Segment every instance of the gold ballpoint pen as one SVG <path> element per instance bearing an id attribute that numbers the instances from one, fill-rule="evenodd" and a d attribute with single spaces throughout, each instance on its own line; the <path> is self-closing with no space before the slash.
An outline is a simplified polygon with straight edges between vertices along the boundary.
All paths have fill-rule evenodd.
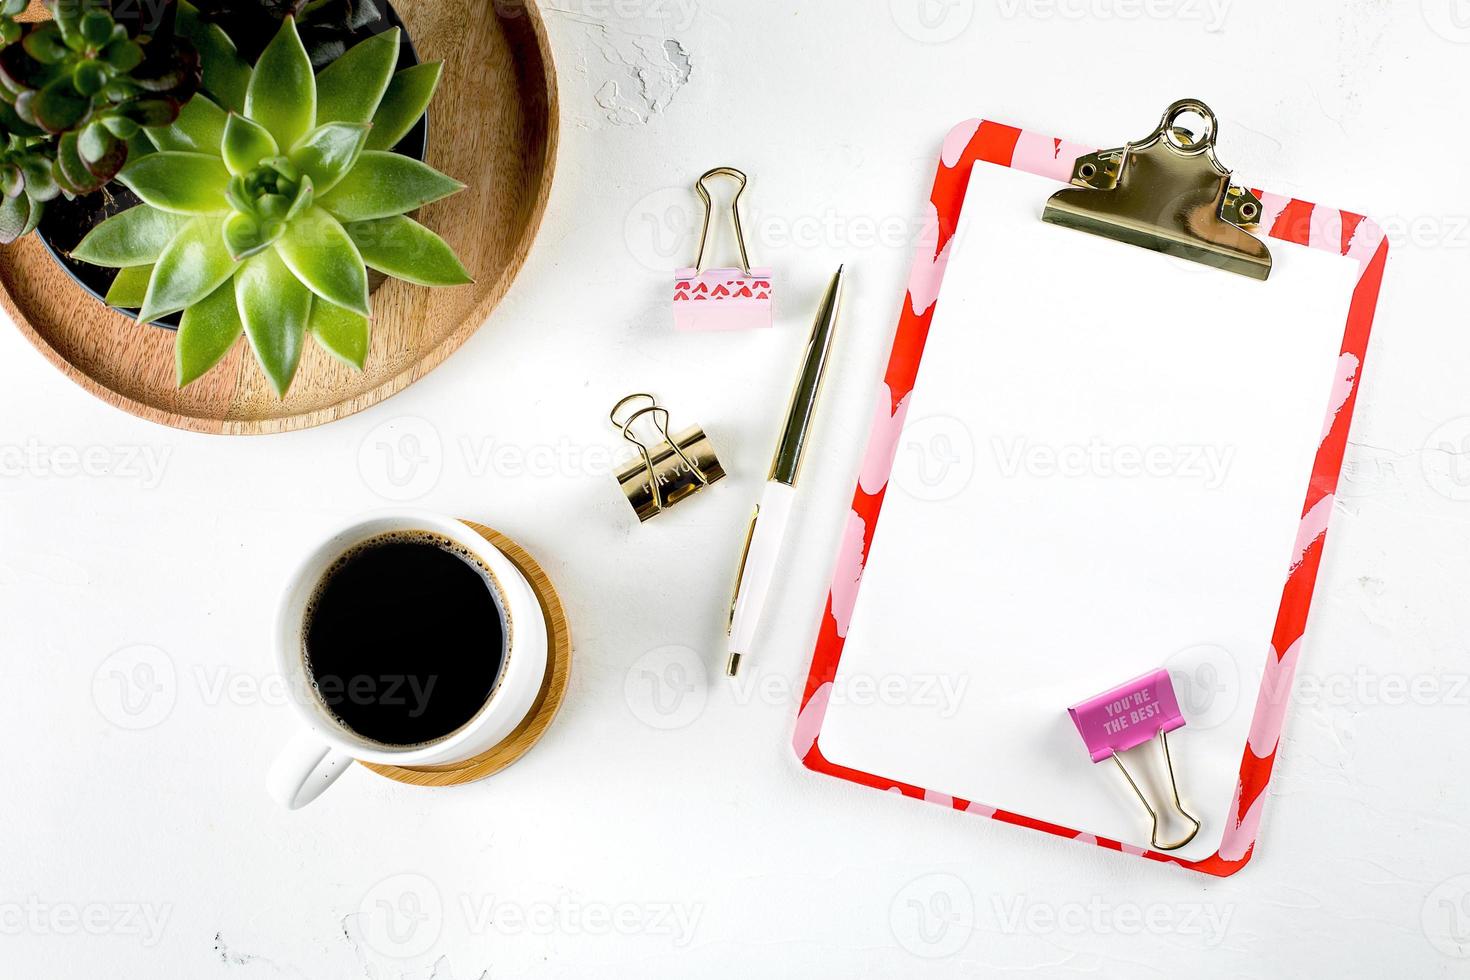
<path id="1" fill-rule="evenodd" d="M 790 512 L 801 461 L 818 400 L 836 324 L 844 271 L 840 265 L 827 289 L 817 315 L 788 409 L 783 429 L 763 493 L 750 524 L 733 597 L 728 628 L 727 676 L 735 676 L 745 655 L 749 653 L 772 582 Z"/>

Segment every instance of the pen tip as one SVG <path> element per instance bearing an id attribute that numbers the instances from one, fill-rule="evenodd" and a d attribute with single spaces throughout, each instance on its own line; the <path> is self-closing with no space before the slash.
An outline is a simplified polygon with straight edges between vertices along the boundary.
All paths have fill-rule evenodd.
<path id="1" fill-rule="evenodd" d="M 742 655 L 737 652 L 731 652 L 728 658 L 726 668 L 726 676 L 733 677 L 737 675 Z"/>

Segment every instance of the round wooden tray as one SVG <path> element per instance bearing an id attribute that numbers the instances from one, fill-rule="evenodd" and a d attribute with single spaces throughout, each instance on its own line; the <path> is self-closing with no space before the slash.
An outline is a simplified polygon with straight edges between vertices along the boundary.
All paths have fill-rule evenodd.
<path id="1" fill-rule="evenodd" d="M 372 295 L 374 335 L 364 371 L 355 372 L 309 342 L 288 397 L 278 400 L 242 340 L 213 371 L 182 391 L 175 389 L 174 332 L 137 323 L 90 298 L 55 264 L 34 234 L 0 250 L 0 303 L 29 338 L 56 366 L 87 390 L 111 404 L 153 421 L 204 433 L 259 434 L 307 428 L 350 415 L 395 394 L 429 372 L 473 334 L 504 295 L 530 249 L 549 196 L 556 156 L 558 113 L 555 71 L 543 21 L 533 0 L 394 0 L 422 59 L 445 61 L 444 77 L 430 108 L 429 164 L 470 186 L 465 191 L 422 209 L 416 218 L 438 233 L 455 249 L 476 281 L 470 286 L 429 289 L 390 279 Z"/>
<path id="2" fill-rule="evenodd" d="M 407 767 L 362 763 L 367 768 L 390 779 L 419 786 L 446 786 L 471 782 L 488 777 L 514 763 L 541 739 L 560 708 L 568 681 L 571 652 L 570 632 L 563 608 L 554 587 L 534 558 L 511 539 L 488 527 L 466 520 L 466 524 L 485 537 L 510 559 L 527 578 L 541 605 L 548 629 L 548 662 L 543 686 L 528 716 L 506 739 L 490 750 L 464 762 L 448 765 L 420 767 Z"/>

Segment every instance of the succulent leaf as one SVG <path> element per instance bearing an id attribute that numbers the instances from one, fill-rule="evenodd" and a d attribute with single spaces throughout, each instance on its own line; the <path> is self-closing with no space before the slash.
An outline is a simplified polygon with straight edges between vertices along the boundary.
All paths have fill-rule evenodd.
<path id="1" fill-rule="evenodd" d="M 369 128 L 365 123 L 334 122 L 321 126 L 305 136 L 290 154 L 292 163 L 311 178 L 315 193 L 322 194 L 334 187 L 354 166 L 362 150 Z"/>
<path id="2" fill-rule="evenodd" d="M 351 171 L 328 193 L 318 198 L 318 203 L 344 222 L 366 220 L 403 214 L 464 189 L 465 185 L 410 157 L 383 151 L 364 151 Z"/>
<path id="3" fill-rule="evenodd" d="M 231 174 L 242 175 L 258 167 L 262 161 L 277 155 L 279 151 L 276 141 L 263 126 L 243 116 L 231 113 L 226 123 L 221 144 L 224 161 Z"/>
<path id="4" fill-rule="evenodd" d="M 54 24 L 42 23 L 34 29 L 27 32 L 21 42 L 23 50 L 33 59 L 43 65 L 60 63 L 70 55 L 70 50 L 64 42 L 60 29 Z"/>
<path id="5" fill-rule="evenodd" d="M 373 128 L 368 137 L 367 150 L 389 150 L 401 140 L 424 114 L 441 78 L 443 66 L 441 61 L 416 65 L 397 73 L 390 82 L 371 120 Z"/>
<path id="6" fill-rule="evenodd" d="M 268 236 L 259 219 L 250 214 L 236 211 L 230 214 L 225 220 L 222 230 L 227 249 L 235 260 L 241 261 L 263 250 L 273 244 L 274 238 Z M 284 231 L 284 226 L 278 221 L 271 230 L 276 238 Z"/>
<path id="7" fill-rule="evenodd" d="M 258 361 L 278 395 L 284 396 L 298 367 L 312 304 L 312 293 L 284 264 L 274 249 L 269 249 L 249 259 L 241 265 L 234 281 L 237 306 L 247 336 Z"/>
<path id="8" fill-rule="evenodd" d="M 91 169 L 106 157 L 119 140 L 99 121 L 94 121 L 80 131 L 78 146 L 82 161 Z"/>
<path id="9" fill-rule="evenodd" d="M 25 193 L 37 202 L 45 202 L 53 199 L 60 194 L 60 188 L 55 179 L 51 160 L 41 155 L 30 155 L 21 157 L 19 164 L 25 183 Z"/>
<path id="10" fill-rule="evenodd" d="M 294 18 L 287 18 L 276 36 L 261 55 L 252 73 L 245 100 L 245 114 L 266 128 L 281 147 L 291 147 L 316 124 L 316 84 L 310 61 L 296 31 Z"/>
<path id="11" fill-rule="evenodd" d="M 70 130 L 85 118 L 91 106 L 91 100 L 77 91 L 70 78 L 58 78 L 39 90 L 26 103 L 33 122 L 54 135 Z"/>
<path id="12" fill-rule="evenodd" d="M 191 221 L 187 216 L 161 211 L 145 204 L 136 206 L 113 216 L 96 226 L 71 253 L 74 258 L 102 267 L 124 267 L 153 265 L 167 246 Z"/>
<path id="13" fill-rule="evenodd" d="M 118 39 L 109 43 L 99 52 L 99 56 L 112 68 L 120 72 L 130 72 L 141 64 L 145 56 L 142 47 L 134 41 L 127 39 Z"/>
<path id="14" fill-rule="evenodd" d="M 120 269 L 105 297 L 105 301 L 110 307 L 128 309 L 137 309 L 141 307 L 146 297 L 147 288 L 154 268 L 150 265 L 140 265 Z"/>
<path id="15" fill-rule="evenodd" d="M 80 155 L 78 133 L 70 132 L 62 135 L 56 144 L 56 157 L 53 173 L 63 192 L 75 196 L 85 194 L 97 189 L 100 185 Z"/>
<path id="16" fill-rule="evenodd" d="M 213 368 L 226 354 L 243 332 L 244 328 L 238 311 L 235 283 L 231 279 L 221 285 L 204 299 L 185 310 L 175 341 L 175 354 L 177 385 L 183 388 Z"/>
<path id="17" fill-rule="evenodd" d="M 115 112 L 143 127 L 160 127 L 169 126 L 177 117 L 180 111 L 180 104 L 171 97 L 138 99 L 118 107 Z M 216 148 L 210 147 L 211 153 Z"/>
<path id="18" fill-rule="evenodd" d="M 101 186 L 114 178 L 126 162 L 129 151 L 126 141 L 118 139 L 102 125 L 93 123 L 76 135 L 78 151 L 87 170 L 91 176 L 91 183 L 94 188 Z M 97 134 L 97 138 L 88 146 L 86 138 L 89 132 Z"/>
<path id="19" fill-rule="evenodd" d="M 291 233 L 276 240 L 275 249 L 291 272 L 316 295 L 333 304 L 365 316 L 370 314 L 366 271 L 363 260 L 352 240 L 336 219 L 320 208 L 312 208 L 292 222 Z"/>
<path id="20" fill-rule="evenodd" d="M 226 213 L 230 207 L 224 193 L 231 177 L 220 157 L 205 154 L 168 151 L 149 155 L 133 161 L 121 171 L 118 178 L 145 202 L 159 209 L 176 213 L 209 215 Z"/>
<path id="21" fill-rule="evenodd" d="M 32 202 L 27 195 L 23 193 L 0 200 L 0 244 L 7 244 L 31 232 L 39 220 L 40 206 Z"/>
<path id="22" fill-rule="evenodd" d="M 146 131 L 149 138 L 159 150 L 193 152 L 212 154 L 219 153 L 225 130 L 227 115 L 224 110 L 203 94 L 197 94 L 180 108 L 174 123 L 164 126 L 150 126 Z"/>
<path id="23" fill-rule="evenodd" d="M 281 220 L 285 222 L 291 222 L 314 204 L 315 198 L 315 191 L 313 182 L 310 176 L 302 174 L 300 188 L 296 198 Z"/>
<path id="24" fill-rule="evenodd" d="M 399 279 L 425 286 L 447 286 L 467 284 L 474 281 L 453 251 L 438 235 L 406 216 L 393 216 L 385 218 L 353 223 L 346 226 L 346 231 L 353 240 L 368 267 Z"/>
<path id="25" fill-rule="evenodd" d="M 172 240 L 159 257 L 138 320 L 144 322 L 184 309 L 205 298 L 231 276 L 241 265 L 228 254 L 221 230 L 224 219 L 212 217 L 195 217 Z"/>
<path id="26" fill-rule="evenodd" d="M 44 131 L 22 119 L 17 113 L 13 105 L 3 99 L 3 90 L 0 90 L 0 131 L 16 136 L 27 137 L 41 136 Z"/>
<path id="27" fill-rule="evenodd" d="M 332 354 L 357 370 L 361 370 L 365 361 L 370 341 L 370 321 L 367 317 L 316 298 L 313 303 L 309 326 L 318 343 Z"/>
<path id="28" fill-rule="evenodd" d="M 202 55 L 203 87 L 213 95 L 224 108 L 237 112 L 244 112 L 246 93 L 251 76 L 250 66 L 240 55 L 235 44 L 219 25 L 205 22 L 201 17 L 197 8 L 186 0 L 179 0 L 175 24 L 178 34 L 188 40 Z"/>
<path id="29" fill-rule="evenodd" d="M 392 79 L 399 55 L 400 31 L 396 28 L 361 42 L 323 69 L 316 79 L 318 97 L 317 122 L 321 124 L 333 122 L 366 123 L 372 119 Z"/>

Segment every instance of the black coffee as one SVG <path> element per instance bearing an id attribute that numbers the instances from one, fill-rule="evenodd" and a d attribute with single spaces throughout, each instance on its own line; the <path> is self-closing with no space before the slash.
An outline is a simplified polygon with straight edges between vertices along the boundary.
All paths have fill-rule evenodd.
<path id="1" fill-rule="evenodd" d="M 325 573 L 305 612 L 304 649 L 306 664 L 320 698 L 344 725 L 364 738 L 392 746 L 410 746 L 435 741 L 454 732 L 478 714 L 496 686 L 502 666 L 504 629 L 491 589 L 488 570 L 461 546 L 435 533 L 414 531 L 384 534 L 352 548 Z"/>

